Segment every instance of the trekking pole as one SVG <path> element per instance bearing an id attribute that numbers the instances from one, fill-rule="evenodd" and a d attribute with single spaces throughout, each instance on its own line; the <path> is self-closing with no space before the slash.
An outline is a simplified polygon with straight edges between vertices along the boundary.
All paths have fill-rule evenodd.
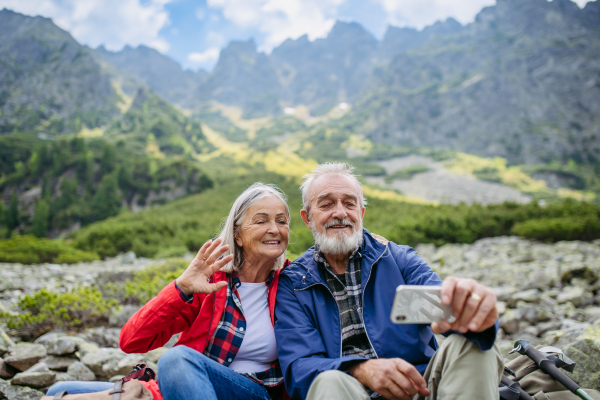
<path id="1" fill-rule="evenodd" d="M 517 392 L 518 393 L 518 397 L 519 399 L 528 400 L 533 400 L 535 399 L 522 389 L 519 383 L 515 381 L 513 381 L 509 378 L 502 374 L 501 383 Z"/>
<path id="2" fill-rule="evenodd" d="M 532 346 L 530 341 L 524 340 L 516 340 L 515 347 L 509 354 L 517 352 L 523 355 L 526 355 L 535 362 L 540 369 L 562 384 L 567 389 L 581 398 L 585 400 L 593 400 L 593 398 L 586 393 L 580 386 L 558 369 L 553 361 L 547 358 L 546 354 L 536 349 Z"/>

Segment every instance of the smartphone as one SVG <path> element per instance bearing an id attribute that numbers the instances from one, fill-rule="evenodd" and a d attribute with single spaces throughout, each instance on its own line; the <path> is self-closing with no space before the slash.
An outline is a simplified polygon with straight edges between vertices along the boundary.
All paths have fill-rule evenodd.
<path id="1" fill-rule="evenodd" d="M 441 320 L 445 320 L 451 323 L 455 320 L 451 312 L 451 306 L 443 305 L 440 298 L 440 286 L 401 285 L 397 287 L 391 314 L 391 322 L 398 324 L 430 324 Z"/>

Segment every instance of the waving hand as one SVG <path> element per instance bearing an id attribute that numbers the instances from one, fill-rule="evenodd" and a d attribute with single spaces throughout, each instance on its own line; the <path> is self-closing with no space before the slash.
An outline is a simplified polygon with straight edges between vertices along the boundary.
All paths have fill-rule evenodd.
<path id="1" fill-rule="evenodd" d="M 214 241 L 210 240 L 203 245 L 188 267 L 179 278 L 176 279 L 176 284 L 186 295 L 190 296 L 197 293 L 208 294 L 219 290 L 226 286 L 228 282 L 209 283 L 210 277 L 217 271 L 233 259 L 233 255 L 229 255 L 220 259 L 218 258 L 229 249 L 229 245 L 220 246 L 223 240 L 219 238 Z"/>

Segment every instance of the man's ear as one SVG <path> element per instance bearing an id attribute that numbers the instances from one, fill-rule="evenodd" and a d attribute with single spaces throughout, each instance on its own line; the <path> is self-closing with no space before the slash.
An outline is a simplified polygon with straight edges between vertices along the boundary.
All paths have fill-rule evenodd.
<path id="1" fill-rule="evenodd" d="M 361 215 L 361 219 L 364 219 L 364 216 L 366 209 L 365 207 L 362 207 Z"/>
<path id="2" fill-rule="evenodd" d="M 310 216 L 307 210 L 305 209 L 303 209 L 300 211 L 302 219 L 306 226 L 310 228 L 311 227 L 310 222 Z"/>

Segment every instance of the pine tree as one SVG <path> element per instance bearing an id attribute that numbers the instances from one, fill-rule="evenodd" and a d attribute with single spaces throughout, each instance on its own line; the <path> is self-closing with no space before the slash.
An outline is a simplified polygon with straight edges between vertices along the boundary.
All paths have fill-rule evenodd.
<path id="1" fill-rule="evenodd" d="M 48 225 L 49 219 L 50 209 L 47 203 L 42 198 L 37 202 L 35 210 L 32 224 L 33 224 L 31 232 L 34 236 L 42 238 L 42 237 L 46 237 L 46 233 L 48 229 Z"/>
<path id="2" fill-rule="evenodd" d="M 101 177 L 113 171 L 115 166 L 115 151 L 114 147 L 108 144 L 105 144 L 102 155 L 100 161 L 100 168 L 99 173 Z"/>
<path id="3" fill-rule="evenodd" d="M 92 204 L 91 222 L 105 219 L 118 214 L 120 210 L 121 204 L 118 191 L 117 179 L 113 175 L 108 175 L 103 178 L 93 199 Z"/>
<path id="4" fill-rule="evenodd" d="M 10 235 L 13 230 L 18 226 L 20 221 L 19 214 L 18 205 L 19 201 L 16 192 L 13 192 L 9 205 L 8 212 L 7 210 L 6 217 L 7 235 Z"/>

